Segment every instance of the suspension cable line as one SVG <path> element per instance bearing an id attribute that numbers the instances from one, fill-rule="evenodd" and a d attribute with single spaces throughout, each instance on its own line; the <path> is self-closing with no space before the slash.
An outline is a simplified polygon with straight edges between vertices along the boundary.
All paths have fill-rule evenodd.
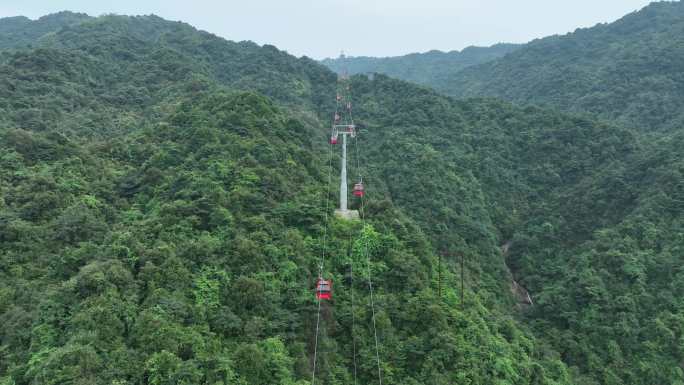
<path id="1" fill-rule="evenodd" d="M 325 200 L 324 223 L 324 230 L 322 254 L 321 255 L 319 267 L 319 279 L 322 278 L 327 248 L 327 233 L 329 222 L 328 214 L 329 208 L 330 194 L 332 179 L 332 168 L 333 148 L 332 143 L 329 143 L 328 181 L 327 186 Z M 317 310 L 317 317 L 315 333 L 314 354 L 311 385 L 315 385 L 318 347 L 318 339 L 320 327 L 321 309 L 321 303 L 322 299 L 319 295 L 318 299 Z M 336 102 L 336 109 L 335 116 L 337 116 L 339 108 L 339 99 Z"/>
<path id="2" fill-rule="evenodd" d="M 354 385 L 357 385 L 357 361 L 356 346 L 355 323 L 355 317 L 354 294 L 354 283 L 353 260 L 353 249 L 352 234 L 352 230 L 350 227 L 348 245 L 348 252 L 350 259 L 350 285 L 351 307 L 352 325 L 351 329 L 352 345 L 353 369 L 354 381 Z"/>
<path id="3" fill-rule="evenodd" d="M 350 227 L 349 236 L 350 278 L 350 290 L 351 304 L 352 326 L 351 330 L 352 340 L 352 349 L 353 367 L 354 385 L 357 385 L 358 370 L 357 365 L 356 340 L 355 329 L 355 315 L 354 292 L 353 254 L 352 231 Z M 345 105 L 347 113 L 346 115 L 345 124 L 355 127 L 352 113 L 351 94 L 349 83 L 346 86 Z M 360 179 L 360 170 L 358 158 L 358 148 L 356 144 L 358 140 L 355 134 L 354 139 L 356 163 L 356 171 L 359 175 Z"/>
<path id="4" fill-rule="evenodd" d="M 372 314 L 372 322 L 374 335 L 375 349 L 378 373 L 379 385 L 382 385 L 382 378 L 381 361 L 379 353 L 379 346 L 376 322 L 376 315 L 374 301 L 374 291 L 373 287 L 370 256 L 368 252 L 368 240 L 364 239 L 364 252 L 366 255 L 366 259 L 370 299 Z M 361 207 L 362 229 L 365 229 L 365 198 L 361 196 Z"/>
<path id="5" fill-rule="evenodd" d="M 366 257 L 366 261 L 368 278 L 368 282 L 372 315 L 372 320 L 378 375 L 379 385 L 382 385 L 382 378 L 381 361 L 379 351 L 379 343 L 376 322 L 376 314 L 374 300 L 374 290 L 372 281 L 371 262 L 368 250 L 368 240 L 364 238 L 364 253 Z M 362 170 L 360 165 L 359 146 L 357 136 L 354 139 L 355 154 L 356 153 L 357 172 L 359 176 L 359 180 L 362 181 Z M 362 222 L 362 231 L 366 229 L 365 206 L 365 196 L 361 195 L 360 217 Z M 353 126 L 353 118 L 351 104 L 347 104 L 348 112 L 351 123 Z M 347 91 L 349 102 L 351 99 L 350 83 L 347 86 Z"/>
<path id="6" fill-rule="evenodd" d="M 319 271 L 319 282 L 322 278 L 327 250 L 327 235 L 329 223 L 328 213 L 330 192 L 332 180 L 332 163 L 333 153 L 332 145 L 337 143 L 338 128 L 339 122 L 346 126 L 354 140 L 354 145 L 356 161 L 356 171 L 359 177 L 359 184 L 361 189 L 360 198 L 360 216 L 363 232 L 366 228 L 365 209 L 365 200 L 363 192 L 362 173 L 360 162 L 358 139 L 356 137 L 355 127 L 352 115 L 350 81 L 345 73 L 338 81 L 338 87 L 335 112 L 333 119 L 333 128 L 329 148 L 328 183 L 325 201 L 325 221 L 323 241 L 323 247 L 320 260 Z M 363 251 L 366 257 L 366 262 L 372 317 L 372 321 L 379 385 L 383 384 L 382 371 L 382 365 L 379 350 L 379 342 L 377 330 L 374 291 L 372 276 L 371 260 L 369 252 L 368 240 L 362 232 Z M 350 248 L 350 277 L 351 281 L 350 288 L 352 323 L 351 333 L 352 337 L 354 380 L 354 385 L 357 385 L 357 364 L 355 322 L 354 287 L 353 259 L 353 248 Z M 321 296 L 318 296 L 316 328 L 315 332 L 314 355 L 311 385 L 315 385 L 321 313 Z M 340 111 L 340 104 L 343 100 L 347 111 L 343 120 Z M 352 231 L 350 228 L 349 237 L 349 244 L 352 245 Z M 347 139 L 345 134 L 343 139 Z"/>

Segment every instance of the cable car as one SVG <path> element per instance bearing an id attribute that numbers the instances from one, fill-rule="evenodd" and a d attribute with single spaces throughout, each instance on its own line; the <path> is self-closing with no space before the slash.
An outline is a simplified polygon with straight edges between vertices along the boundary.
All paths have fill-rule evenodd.
<path id="1" fill-rule="evenodd" d="M 337 113 L 335 113 L 334 118 L 335 123 L 339 123 L 339 122 L 341 118 L 339 114 Z"/>
<path id="2" fill-rule="evenodd" d="M 336 98 L 337 101 L 340 101 L 341 100 L 341 96 L 339 95 L 337 95 Z"/>
<path id="3" fill-rule="evenodd" d="M 338 139 L 337 136 L 331 136 L 329 142 L 330 144 L 335 145 L 338 143 Z"/>
<path id="4" fill-rule="evenodd" d="M 359 183 L 355 183 L 353 187 L 353 195 L 357 197 L 363 197 L 365 193 L 364 186 L 362 182 L 357 182 Z"/>
<path id="5" fill-rule="evenodd" d="M 320 300 L 330 300 L 332 297 L 332 280 L 325 280 L 319 277 L 316 283 L 316 298 Z"/>

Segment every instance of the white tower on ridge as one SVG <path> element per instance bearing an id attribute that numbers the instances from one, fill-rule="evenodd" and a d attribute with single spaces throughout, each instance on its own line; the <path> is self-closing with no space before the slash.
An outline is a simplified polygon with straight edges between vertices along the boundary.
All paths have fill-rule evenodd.
<path id="1" fill-rule="evenodd" d="M 358 210 L 348 210 L 348 189 L 347 166 L 347 137 L 356 138 L 356 127 L 352 120 L 351 107 L 348 79 L 345 73 L 339 77 L 338 82 L 342 93 L 339 90 L 336 98 L 337 108 L 333 119 L 332 134 L 330 140 L 331 145 L 338 144 L 338 138 L 342 135 L 342 152 L 340 182 L 340 190 L 339 207 L 334 213 L 339 217 L 349 219 L 359 219 L 359 214 Z M 363 183 L 360 179 L 354 186 L 353 192 L 354 196 L 363 197 L 364 193 Z"/>

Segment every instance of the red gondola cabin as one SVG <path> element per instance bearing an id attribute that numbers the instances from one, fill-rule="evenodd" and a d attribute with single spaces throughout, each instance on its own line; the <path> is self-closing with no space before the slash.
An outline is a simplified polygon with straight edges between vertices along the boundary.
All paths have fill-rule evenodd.
<path id="1" fill-rule="evenodd" d="M 363 197 L 365 193 L 363 183 L 361 182 L 354 184 L 353 189 L 353 195 L 357 197 Z"/>
<path id="2" fill-rule="evenodd" d="M 332 297 L 332 280 L 326 280 L 319 278 L 316 283 L 316 298 L 320 300 L 330 300 Z"/>
<path id="3" fill-rule="evenodd" d="M 338 138 L 335 136 L 331 136 L 329 142 L 330 144 L 334 145 L 338 143 Z"/>

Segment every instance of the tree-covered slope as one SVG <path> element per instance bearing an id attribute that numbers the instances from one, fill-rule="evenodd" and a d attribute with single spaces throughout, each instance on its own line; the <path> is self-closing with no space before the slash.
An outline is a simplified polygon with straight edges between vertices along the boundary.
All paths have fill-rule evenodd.
<path id="1" fill-rule="evenodd" d="M 43 129 L 45 124 L 81 135 L 112 135 L 131 128 L 130 124 L 141 118 L 156 120 L 163 114 L 162 106 L 174 103 L 180 94 L 204 91 L 214 85 L 224 85 L 234 89 L 258 91 L 300 111 L 311 111 L 321 104 L 324 96 L 334 92 L 333 75 L 309 59 L 296 59 L 270 46 L 261 47 L 251 42 L 230 42 L 182 23 L 170 22 L 154 16 L 125 17 L 106 16 L 62 29 L 32 43 L 38 48 L 30 51 L 6 52 L 0 56 L 0 85 L 2 118 L 13 122 L 21 128 Z"/>
<path id="2" fill-rule="evenodd" d="M 325 164 L 310 140 L 311 129 L 293 120 L 262 97 L 252 94 L 213 94 L 182 105 L 165 121 L 115 141 L 81 146 L 56 135 L 13 130 L 3 132 L 2 320 L 3 374 L 16 383 L 53 383 L 57 380 L 96 383 L 239 383 L 258 384 L 305 382 L 309 377 L 311 348 L 316 311 L 311 289 L 322 247 L 329 252 L 327 269 L 337 283 L 336 299 L 325 317 L 318 376 L 325 381 L 351 382 L 350 310 L 347 249 L 350 234 L 355 237 L 362 229 L 333 220 L 323 245 Z M 461 312 L 452 285 L 444 284 L 444 302 L 435 297 L 435 257 L 423 232 L 396 209 L 371 197 L 368 210 L 371 227 L 364 233 L 371 245 L 384 380 L 399 383 L 449 383 L 459 379 L 473 382 L 508 381 L 569 383 L 563 365 L 514 322 L 499 312 L 506 295 L 484 285 L 475 293 L 469 290 L 466 310 Z M 365 275 L 356 273 L 356 332 L 360 380 L 368 383 L 376 380 Z M 493 254 L 480 253 L 471 264 L 483 283 L 495 281 L 489 269 L 477 269 L 479 258 L 496 258 Z M 359 239 L 351 256 L 360 271 L 366 267 Z M 491 241 L 479 234 L 483 248 L 493 249 Z M 284 139 L 272 135 L 273 129 L 291 133 Z M 486 219 L 472 218 L 470 228 Z"/>
<path id="3" fill-rule="evenodd" d="M 568 111 L 595 113 L 604 118 L 647 131 L 679 129 L 684 125 L 684 68 L 681 64 L 684 60 L 684 3 L 677 1 L 654 3 L 611 24 L 602 24 L 562 36 L 554 36 L 534 41 L 502 58 L 463 70 L 449 78 L 439 89 L 448 94 L 459 97 L 482 96 L 497 96 L 517 103 L 546 105 Z"/>
<path id="4" fill-rule="evenodd" d="M 68 12 L 60 12 L 42 17 L 36 20 L 31 20 L 22 16 L 14 17 L 0 18 L 0 49 L 20 48 L 32 45 L 38 40 L 46 35 L 53 33 L 67 26 L 75 25 L 88 20 L 92 20 L 92 18 L 84 14 Z"/>
<path id="5" fill-rule="evenodd" d="M 679 148 L 682 144 L 682 134 L 659 141 L 632 158 L 621 167 L 607 170 L 600 174 L 601 180 L 583 184 L 567 193 L 569 207 L 578 207 L 579 197 L 588 194 L 593 203 L 584 207 L 633 207 L 613 225 L 600 227 L 590 237 L 574 246 L 569 246 L 566 240 L 565 218 L 548 215 L 529 222 L 527 231 L 514 237 L 510 259 L 530 290 L 537 293 L 537 305 L 530 315 L 536 330 L 540 330 L 556 346 L 563 346 L 562 354 L 567 365 L 582 368 L 585 373 L 577 378 L 584 383 L 610 384 L 622 383 L 639 384 L 676 384 L 682 382 L 684 320 L 681 299 L 684 294 L 681 268 L 684 243 L 684 159 Z M 625 206 L 625 197 L 631 196 L 629 204 Z"/>
<path id="6" fill-rule="evenodd" d="M 471 100 L 454 103 L 427 90 L 411 90 L 402 82 L 376 76 L 373 82 L 360 82 L 355 87 L 362 90 L 361 115 L 377 118 L 378 127 L 367 127 L 373 153 L 382 163 L 369 162 L 391 181 L 387 187 L 392 200 L 409 209 L 418 222 L 458 244 L 477 244 L 480 227 L 471 228 L 464 219 L 483 207 L 458 200 L 471 194 L 466 187 L 478 183 L 485 208 L 497 232 L 493 234 L 500 243 L 510 245 L 505 262 L 516 281 L 528 289 L 536 305 L 524 313 L 532 328 L 558 351 L 572 370 L 575 383 L 672 384 L 682 380 L 680 339 L 684 332 L 681 324 L 682 288 L 678 283 L 683 246 L 684 188 L 682 170 L 681 133 L 653 141 L 628 129 L 597 122 L 582 116 L 570 116 L 534 107 L 520 108 L 493 100 Z M 504 266 L 481 258 L 478 265 L 491 274 Z M 652 332 L 657 323 L 659 333 Z"/>
<path id="7" fill-rule="evenodd" d="M 423 53 L 415 53 L 402 56 L 378 58 L 374 57 L 341 57 L 334 59 L 325 59 L 320 62 L 337 73 L 346 72 L 350 74 L 381 73 L 395 78 L 429 86 L 439 90 L 444 81 L 465 68 L 490 61 L 501 57 L 517 49 L 520 45 L 500 43 L 489 47 L 478 47 L 472 46 L 459 51 L 444 52 L 435 50 Z"/>
<path id="8" fill-rule="evenodd" d="M 306 384 L 311 378 L 316 309 L 312 288 L 322 253 L 326 252 L 325 271 L 335 282 L 335 299 L 322 313 L 317 383 L 352 383 L 354 342 L 360 384 L 378 381 L 367 280 L 369 268 L 373 277 L 382 374 L 387 384 L 674 384 L 682 382 L 681 265 L 683 201 L 681 135 L 664 135 L 656 142 L 647 141 L 629 129 L 555 111 L 484 99 L 456 101 L 430 90 L 384 76 L 355 76 L 350 80 L 359 132 L 358 155 L 367 188 L 366 225 L 338 221 L 331 215 L 337 183 L 328 192 L 329 174 L 337 175 L 339 159 L 325 143 L 335 97 L 336 75 L 309 59 L 297 59 L 268 46 L 228 42 L 183 24 L 152 17 L 107 16 L 54 32 L 31 48 L 3 54 L 0 83 L 0 346 L 0 384 L 98 383 L 107 384 Z M 510 290 L 513 277 L 529 289 L 535 305 L 521 308 Z M 458 253 L 465 254 L 465 307 L 460 306 Z M 357 152 L 352 150 L 351 174 L 356 175 Z M 512 246 L 504 258 L 498 247 L 504 243 Z M 445 249 L 450 252 L 440 263 L 436 254 Z"/>
<path id="9" fill-rule="evenodd" d="M 570 384 L 566 369 L 553 352 L 507 313 L 514 300 L 508 293 L 495 230 L 475 178 L 440 156 L 423 158 L 422 167 L 451 173 L 449 187 L 462 189 L 458 211 L 443 218 L 471 231 L 458 237 L 444 238 L 425 219 L 435 207 L 427 202 L 414 210 L 405 192 L 419 181 L 433 184 L 442 174 L 425 175 L 413 170 L 409 179 L 396 181 L 374 167 L 384 162 L 368 132 L 368 186 L 367 227 L 335 220 L 326 206 L 329 164 L 325 125 L 316 112 L 327 111 L 334 100 L 336 75 L 311 61 L 296 59 L 269 47 L 227 42 L 184 25 L 153 18 L 107 17 L 58 31 L 40 42 L 38 48 L 5 54 L 2 65 L 0 167 L 0 382 L 13 384 L 99 383 L 106 384 L 178 384 L 182 383 L 305 384 L 310 380 L 316 313 L 312 289 L 321 253 L 326 252 L 325 272 L 335 281 L 335 300 L 324 309 L 318 359 L 318 380 L 328 383 L 352 383 L 354 340 L 360 383 L 377 381 L 366 277 L 373 272 L 382 372 L 388 383 L 508 382 Z M 452 261 L 445 261 L 441 300 L 437 297 L 436 244 L 442 242 L 469 254 L 466 307 L 459 307 Z M 384 113 L 372 114 L 373 97 L 368 99 L 366 127 L 381 127 Z M 358 78 L 358 88 L 383 86 L 394 81 Z M 426 102 L 445 103 L 443 98 L 429 92 Z M 428 120 L 410 119 L 415 127 L 429 128 Z M 402 82 L 403 91 L 425 93 Z M 424 151 L 414 146 L 411 156 L 424 157 Z M 443 187 L 440 200 L 447 203 L 449 188 Z M 351 261 L 356 271 L 353 282 L 348 275 Z M 352 311 L 357 324 L 352 335 Z"/>

